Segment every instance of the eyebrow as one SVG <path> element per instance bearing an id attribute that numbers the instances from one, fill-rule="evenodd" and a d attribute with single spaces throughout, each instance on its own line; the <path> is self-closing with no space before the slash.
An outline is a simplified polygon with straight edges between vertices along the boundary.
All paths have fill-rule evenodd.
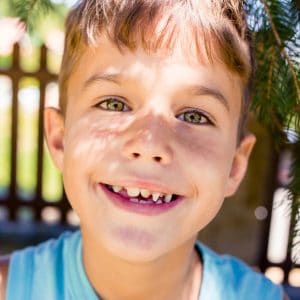
<path id="1" fill-rule="evenodd" d="M 225 96 L 218 90 L 217 89 L 201 85 L 192 85 L 189 89 L 193 94 L 201 96 L 205 96 L 206 95 L 211 96 L 217 100 L 229 111 L 230 111 L 229 103 Z"/>
<path id="2" fill-rule="evenodd" d="M 230 112 L 229 103 L 224 95 L 218 90 L 214 88 L 201 85 L 192 85 L 188 87 L 188 91 L 195 95 L 204 96 L 206 95 L 211 96 L 217 100 Z M 121 73 L 105 72 L 100 72 L 95 74 L 94 74 L 90 77 L 84 82 L 83 89 L 85 89 L 90 85 L 96 82 L 101 81 L 105 81 L 112 82 L 119 85 L 121 84 L 123 78 L 123 74 Z"/>
<path id="3" fill-rule="evenodd" d="M 121 73 L 101 72 L 95 74 L 90 77 L 84 82 L 83 89 L 85 89 L 90 85 L 96 82 L 101 81 L 107 81 L 112 82 L 116 84 L 120 85 L 122 78 L 123 77 Z"/>

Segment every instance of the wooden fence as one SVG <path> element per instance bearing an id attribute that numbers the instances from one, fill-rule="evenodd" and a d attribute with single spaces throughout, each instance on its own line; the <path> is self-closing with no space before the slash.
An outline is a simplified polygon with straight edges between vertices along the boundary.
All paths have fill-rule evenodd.
<path id="1" fill-rule="evenodd" d="M 72 212 L 63 192 L 61 198 L 56 201 L 48 201 L 43 198 L 42 191 L 43 183 L 42 179 L 45 166 L 43 165 L 44 159 L 44 145 L 43 124 L 44 120 L 43 113 L 45 102 L 46 87 L 49 83 L 57 81 L 57 74 L 50 72 L 47 63 L 47 50 L 45 46 L 40 47 L 40 65 L 38 70 L 31 72 L 22 70 L 20 66 L 20 48 L 17 43 L 14 47 L 12 55 L 12 62 L 9 68 L 4 69 L 0 69 L 0 76 L 4 76 L 10 78 L 11 82 L 12 102 L 11 118 L 10 153 L 10 176 L 9 185 L 7 191 L 0 194 L 0 206 L 7 209 L 7 220 L 17 222 L 19 218 L 22 218 L 22 212 L 20 215 L 20 210 L 31 212 L 30 217 L 31 221 L 63 224 L 72 223 Z M 19 103 L 18 98 L 20 80 L 25 77 L 35 78 L 39 84 L 38 119 L 37 149 L 36 174 L 36 183 L 35 190 L 31 197 L 24 197 L 18 188 L 17 179 L 18 143 L 19 130 L 18 123 Z"/>

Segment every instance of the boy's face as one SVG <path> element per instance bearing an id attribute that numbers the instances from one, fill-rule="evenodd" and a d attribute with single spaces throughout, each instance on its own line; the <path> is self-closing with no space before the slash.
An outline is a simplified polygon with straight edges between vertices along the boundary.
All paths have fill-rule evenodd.
<path id="1" fill-rule="evenodd" d="M 65 188 L 69 200 L 81 219 L 81 225 L 84 238 L 91 239 L 112 253 L 132 261 L 149 261 L 159 257 L 185 244 L 192 243 L 198 232 L 212 220 L 221 207 L 224 198 L 235 192 L 246 170 L 248 157 L 256 139 L 251 135 L 246 136 L 237 148 L 237 134 L 241 105 L 241 86 L 239 78 L 231 74 L 219 63 L 204 65 L 186 57 L 178 47 L 172 55 L 162 56 L 155 54 L 148 55 L 141 48 L 134 53 L 127 51 L 120 53 L 114 45 L 103 37 L 100 41 L 97 49 L 88 48 L 83 54 L 75 71 L 70 78 L 68 86 L 68 101 L 65 119 L 54 109 L 47 109 L 46 114 L 46 131 L 49 147 L 55 162 L 63 174 Z M 129 187 L 143 187 L 151 190 L 183 195 L 183 200 L 170 209 L 159 213 L 143 213 L 122 208 L 114 203 L 102 188 L 101 183 Z"/>

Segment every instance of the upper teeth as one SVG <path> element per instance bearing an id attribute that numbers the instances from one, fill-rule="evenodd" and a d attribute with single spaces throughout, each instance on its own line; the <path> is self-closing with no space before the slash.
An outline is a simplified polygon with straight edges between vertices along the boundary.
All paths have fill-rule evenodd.
<path id="1" fill-rule="evenodd" d="M 138 197 L 140 194 L 143 198 L 147 198 L 151 195 L 154 202 L 157 202 L 159 198 L 160 197 L 164 197 L 164 201 L 166 202 L 170 202 L 172 198 L 172 194 L 166 194 L 158 192 L 153 192 L 146 189 L 142 189 L 134 187 L 124 187 L 113 185 L 112 187 L 113 191 L 117 193 L 118 192 L 123 189 L 125 189 L 127 192 L 128 196 L 133 197 Z"/>
<path id="2" fill-rule="evenodd" d="M 137 188 L 126 188 L 127 192 L 127 194 L 131 197 L 135 197 L 139 196 L 140 192 L 141 191 Z"/>
<path id="3" fill-rule="evenodd" d="M 161 195 L 162 194 L 156 192 L 152 194 L 153 201 L 156 202 Z"/>
<path id="4" fill-rule="evenodd" d="M 150 196 L 151 192 L 145 189 L 141 189 L 140 192 L 140 194 L 143 196 L 141 197 L 148 198 Z"/>
<path id="5" fill-rule="evenodd" d="M 116 185 L 112 186 L 113 190 L 113 191 L 117 193 L 118 192 L 123 188 L 119 186 L 114 186 Z"/>

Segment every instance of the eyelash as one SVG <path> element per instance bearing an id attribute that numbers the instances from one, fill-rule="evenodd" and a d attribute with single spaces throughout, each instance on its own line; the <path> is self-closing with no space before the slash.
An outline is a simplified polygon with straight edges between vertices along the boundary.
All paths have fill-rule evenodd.
<path id="1" fill-rule="evenodd" d="M 97 107 L 104 110 L 122 112 L 124 108 L 124 106 L 127 106 L 128 109 L 124 110 L 126 111 L 130 111 L 130 108 L 121 100 L 116 98 L 117 97 L 112 97 L 104 100 L 95 105 Z M 186 121 L 191 124 L 202 125 L 214 125 L 210 118 L 207 115 L 200 111 L 196 109 L 192 109 L 187 111 L 186 111 L 179 115 L 184 115 L 185 113 L 189 113 L 189 114 L 193 113 L 197 113 L 199 114 L 199 118 L 200 120 L 204 118 L 205 120 L 206 121 L 199 123 Z M 122 104 L 122 110 L 117 110 L 109 109 L 108 106 L 110 102 L 117 102 Z M 180 118 L 178 119 L 185 121 L 184 119 Z M 104 104 L 104 108 L 103 106 L 100 106 Z"/>

